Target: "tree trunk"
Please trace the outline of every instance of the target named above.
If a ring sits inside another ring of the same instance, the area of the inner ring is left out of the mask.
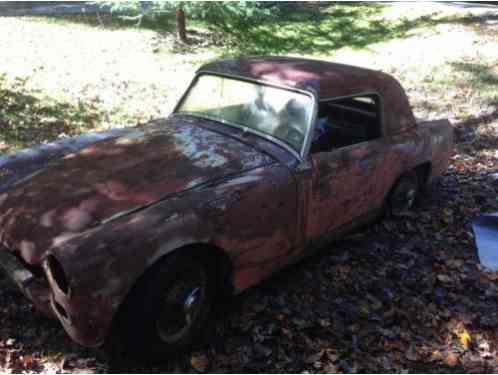
[[[177,34],[179,38],[182,43],[186,43],[188,42],[186,34],[185,14],[183,9],[182,6],[178,6],[176,10],[176,22]]]

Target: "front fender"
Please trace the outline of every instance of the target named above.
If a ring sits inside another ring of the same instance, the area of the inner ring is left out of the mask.
[[[70,281],[72,293],[68,297],[54,291],[54,299],[72,318],[71,324],[60,318],[66,330],[75,341],[87,346],[97,346],[103,343],[111,326],[115,314],[137,280],[157,261],[171,252],[189,245],[207,244],[206,251],[215,247],[225,252],[234,267],[234,287],[241,290],[253,284],[270,273],[292,248],[296,231],[296,197],[293,179],[286,168],[274,165],[258,168],[246,173],[171,197],[139,212],[116,219],[69,240],[53,252],[62,265]]]
[[[146,210],[94,229],[77,238],[72,239],[51,252],[61,263],[69,281],[71,294],[65,295],[53,287],[52,299],[71,319],[67,319],[54,309],[66,331],[73,339],[83,345],[95,347],[104,343],[116,312],[131,288],[145,271],[160,258],[177,248],[202,241],[196,234],[199,227],[199,221],[195,214],[179,217],[157,214],[151,210]],[[168,233],[174,234],[166,237]]]

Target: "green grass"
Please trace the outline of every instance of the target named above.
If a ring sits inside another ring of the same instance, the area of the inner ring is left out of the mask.
[[[223,33],[214,31],[217,41],[221,40],[225,48],[224,54],[284,54],[288,53],[301,54],[326,54],[346,46],[359,49],[364,48],[371,44],[405,36],[418,23],[385,21],[378,18],[385,6],[376,3],[365,5],[360,3],[343,5],[339,4],[305,4],[285,6],[273,9],[271,18],[244,26],[243,30],[233,30]],[[149,30],[172,35],[175,31],[175,13],[165,12],[153,18],[144,18],[139,26],[136,20],[131,20],[121,16],[105,14],[96,15],[54,16],[33,17],[32,19],[44,22],[50,22],[63,25],[78,24],[112,30],[131,28],[141,30]],[[204,21],[187,19],[188,28],[205,28],[209,25]]]
[[[173,33],[175,30],[175,16],[171,13],[164,13],[151,19],[145,17],[140,23],[131,17],[121,16],[105,13],[89,14],[60,15],[52,16],[48,15],[44,16],[31,16],[24,18],[34,22],[48,23],[65,26],[76,25],[95,27],[107,30],[121,30],[126,29],[143,30],[145,31],[150,30],[163,33]]]
[[[440,17],[432,17],[428,15],[413,18],[403,14],[395,20],[382,18],[382,13],[388,6],[381,3],[325,3],[297,3],[272,9],[270,17],[245,25],[243,29],[220,32],[213,28],[211,30],[214,47],[224,46],[223,55],[272,54],[308,54],[320,56],[328,55],[344,47],[355,49],[364,49],[374,44],[411,36],[413,31],[420,28],[429,28],[441,24],[459,24],[477,26],[489,20],[495,20],[496,16],[479,16],[471,15]],[[61,25],[78,24],[110,30],[132,29],[137,30],[151,30],[159,33],[175,35],[175,12],[166,11],[153,17],[144,17],[140,23],[131,17],[107,14],[30,17],[35,21],[56,23]],[[187,13],[187,25],[191,30],[190,36],[194,46],[198,41],[195,34],[202,28],[206,29],[210,27],[206,21],[188,18]],[[207,34],[203,32],[201,38],[206,38]]]
[[[466,86],[471,88],[488,94],[491,100],[498,100],[498,74],[492,70],[496,69],[496,65],[487,64],[471,62],[454,62],[450,64],[456,72],[463,74],[467,77]]]
[[[345,46],[355,49],[365,48],[372,44],[392,39],[405,37],[410,27],[406,23],[386,21],[378,18],[385,6],[379,4],[363,5],[342,5],[338,4],[316,8],[312,6],[290,7],[280,12],[272,22],[256,25],[247,31],[241,38],[243,42],[233,46],[230,51],[236,54],[302,54],[327,55]]]
[[[76,105],[65,102],[57,101],[49,97],[45,97],[39,91],[30,89],[28,79],[17,78],[12,82],[7,81],[5,74],[0,76],[0,126],[2,130],[0,134],[0,153],[2,144],[10,151],[26,147],[35,144],[53,140],[62,136],[73,136],[92,129],[101,121],[104,115],[100,110],[91,103],[80,102]]]
[[[384,70],[394,75],[407,89],[416,113],[421,118],[448,117],[459,121],[498,104],[498,72],[496,66],[496,30],[488,25],[497,19],[496,14],[444,13],[425,5],[415,9],[415,13],[404,11],[402,7],[376,3],[298,3],[273,9],[270,19],[263,19],[239,30],[222,33],[209,30],[205,22],[187,19],[188,33],[191,43],[183,46],[175,41],[175,17],[172,11],[151,19],[144,18],[139,27],[136,21],[109,14],[54,17],[29,17],[2,21],[8,25],[19,27],[17,34],[24,44],[12,40],[4,52],[7,58],[18,45],[34,50],[33,58],[24,52],[16,54],[30,60],[29,66],[39,66],[30,74],[18,75],[17,57],[4,64],[4,76],[0,70],[0,152],[8,152],[62,136],[140,122],[165,113],[164,108],[170,109],[188,82],[188,74],[178,74],[178,70],[194,72],[196,68],[206,62],[220,57],[258,54],[293,55],[332,60]],[[42,36],[52,34],[62,47],[78,39],[73,48],[67,48],[68,61],[55,58],[45,44],[52,40]],[[428,58],[418,63],[412,62],[412,49],[420,49]],[[461,31],[472,42],[440,38]],[[136,74],[151,69],[165,74],[152,79]],[[94,65],[96,74],[92,75],[84,68]],[[130,63],[135,57],[149,66]],[[82,69],[86,75],[75,84],[80,76],[77,69]],[[58,79],[57,85],[51,84],[52,79]]]
[[[0,154],[88,131],[132,124],[167,115],[199,66],[212,59],[242,54],[286,54],[330,60],[382,70],[396,77],[406,90],[417,117],[421,119],[449,118],[455,128],[456,154],[455,165],[473,163],[488,171],[495,171],[498,160],[498,29],[497,14],[473,14],[453,11],[441,12],[436,4],[413,5],[409,12],[399,4],[319,4],[315,6],[308,4],[287,7],[272,15],[271,21],[255,23],[242,35],[236,31],[224,35],[207,30],[206,25],[198,21],[188,20],[190,45],[182,46],[174,41],[174,18],[172,14],[152,20],[144,20],[139,27],[135,21],[107,15],[92,15],[53,17],[0,18],[0,29],[7,30],[8,38],[0,38],[2,61],[0,68]],[[47,368],[60,370],[61,354],[58,349],[65,345],[62,331],[55,326],[48,333],[54,333],[47,350],[40,354],[27,345],[26,351],[36,357],[45,356]],[[477,177],[475,189],[487,184],[471,169],[464,172]],[[459,189],[471,180],[466,177],[450,187]],[[80,357],[84,353],[70,347]]]

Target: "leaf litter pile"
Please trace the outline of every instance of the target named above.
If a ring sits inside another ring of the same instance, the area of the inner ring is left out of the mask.
[[[496,166],[496,161],[474,160],[461,164],[456,157],[448,174],[426,194],[416,209],[395,220],[384,220],[364,231],[348,237],[309,259],[281,272],[260,286],[221,304],[218,308],[215,327],[209,335],[208,343],[179,364],[183,371],[250,372],[339,372],[376,371],[398,372],[405,370],[424,372],[498,372],[498,275],[482,271],[477,259],[468,218],[481,211],[498,210],[497,196],[498,187],[483,174],[480,164]],[[37,312],[15,290],[2,287],[0,294],[0,365],[11,370],[109,371],[108,364],[95,359],[94,354],[71,343],[57,323],[47,319]],[[156,367],[139,364],[126,364],[126,371],[166,371],[172,364]]]
[[[351,64],[368,52],[370,65],[396,75],[406,87],[417,116],[427,118],[447,117],[452,121],[455,131],[455,153],[443,178],[424,192],[416,208],[396,219],[385,219],[334,244],[308,259],[282,271],[264,283],[238,296],[220,301],[207,342],[189,356],[156,365],[144,363],[108,363],[100,359],[94,351],[83,348],[71,341],[57,322],[46,319],[0,274],[0,370],[7,372],[92,372],[116,371],[137,372],[344,372],[498,372],[498,274],[488,272],[479,264],[470,221],[480,213],[498,211],[498,106],[498,73],[496,65],[498,49],[498,24],[492,22],[467,25],[438,26],[418,42],[415,37],[378,46],[367,52],[340,51],[332,59]],[[428,46],[433,42],[439,46],[437,52],[452,54],[442,63],[436,55],[423,62],[414,57],[409,63],[396,60],[407,46],[413,51],[417,42]],[[443,43],[449,31],[459,34],[459,45]]]

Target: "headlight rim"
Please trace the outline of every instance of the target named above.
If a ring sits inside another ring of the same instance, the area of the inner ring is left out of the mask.
[[[58,258],[52,253],[47,254],[45,258],[43,263],[46,274],[50,284],[56,287],[65,297],[70,297],[72,289],[70,283],[70,281],[64,268],[62,264]]]

